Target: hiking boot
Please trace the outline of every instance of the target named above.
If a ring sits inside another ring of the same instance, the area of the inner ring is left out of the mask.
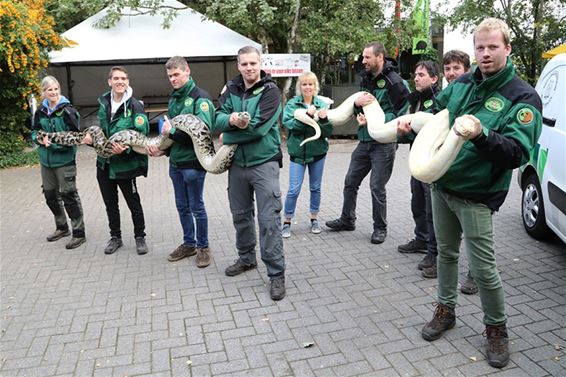
[[[53,233],[46,237],[47,241],[49,242],[53,242],[58,240],[64,237],[70,236],[71,234],[69,230],[70,229],[56,229]]]
[[[111,238],[108,242],[106,247],[104,251],[105,254],[112,254],[116,252],[118,248],[122,247],[123,245],[121,238],[117,237],[111,237]]]
[[[460,291],[465,294],[470,295],[476,294],[479,290],[477,285],[470,271],[468,271],[467,277],[465,282],[461,285]]]
[[[197,248],[196,251],[196,266],[200,268],[203,268],[209,266],[211,262],[211,253],[209,247],[204,247],[206,248]]]
[[[286,293],[285,284],[285,280],[284,276],[280,276],[282,277],[276,277],[271,279],[270,284],[270,296],[272,300],[276,301],[280,300],[284,298]]]
[[[143,255],[148,253],[148,248],[144,237],[136,237],[135,240],[136,246],[136,250],[138,255]]]
[[[291,224],[289,223],[284,223],[283,228],[282,226],[281,234],[282,238],[290,238],[291,236],[290,228]]]
[[[353,223],[351,224],[344,223],[342,219],[339,218],[334,220],[328,221],[325,224],[327,227],[335,231],[351,231],[355,230],[355,226]]]
[[[376,230],[372,233],[371,238],[371,240],[370,240],[372,244],[380,244],[384,242],[387,235],[387,231],[385,230]]]
[[[225,269],[225,274],[228,276],[235,276],[243,273],[248,270],[253,269],[258,265],[256,263],[248,265],[243,263],[239,258],[233,265],[229,266]]]
[[[322,231],[319,223],[318,220],[314,219],[312,220],[311,221],[311,230],[310,228],[311,233],[316,234],[320,234]]]
[[[433,316],[432,320],[424,326],[421,332],[422,338],[428,341],[433,341],[440,338],[445,331],[454,327],[456,318],[455,317],[455,311],[447,306],[440,303],[435,303],[436,309]]]
[[[432,267],[432,266],[436,266],[436,255],[430,254],[432,253],[427,253],[421,262],[418,263],[418,269],[421,270]]]
[[[508,342],[509,342],[506,327],[505,325],[495,326],[487,325],[484,334],[487,338],[487,360],[490,366],[497,368],[503,368],[508,364],[510,356],[509,357]]]
[[[197,253],[195,247],[182,244],[181,243],[168,257],[168,261],[173,262],[178,261],[186,257],[189,257],[194,255]]]
[[[437,278],[437,265],[435,264],[430,267],[424,268],[422,270],[422,275],[424,278],[433,279]]]
[[[405,244],[399,245],[398,248],[398,252],[403,253],[426,253],[427,251],[427,245],[425,241],[420,240],[416,239],[412,239]]]
[[[86,237],[72,237],[71,239],[65,246],[66,249],[74,249],[86,242]]]

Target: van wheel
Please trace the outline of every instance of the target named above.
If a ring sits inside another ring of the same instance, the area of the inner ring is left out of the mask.
[[[545,216],[544,206],[541,188],[536,174],[531,174],[526,180],[523,188],[522,201],[522,218],[524,227],[529,235],[537,239],[542,239],[549,235],[549,229],[546,223]]]

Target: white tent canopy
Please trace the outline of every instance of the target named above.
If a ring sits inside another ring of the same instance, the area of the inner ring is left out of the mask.
[[[60,51],[55,51],[50,54],[52,64],[79,62],[87,62],[133,60],[142,60],[160,58],[168,58],[175,55],[190,57],[211,57],[234,56],[239,48],[248,45],[254,46],[261,50],[261,45],[218,23],[204,18],[202,14],[190,9],[179,10],[168,29],[162,29],[162,16],[154,16],[147,14],[132,16],[123,16],[115,26],[107,29],[95,28],[94,23],[106,14],[106,8],[65,32],[63,36],[77,43],[77,46],[65,48]],[[180,9],[186,6],[174,0],[165,0],[162,4]],[[123,13],[130,13],[130,9],[124,9]]]
[[[116,65],[125,66],[129,72],[130,84],[134,89],[134,96],[148,104],[165,104],[171,91],[164,65],[165,61],[172,56],[178,55],[186,57],[191,67],[191,75],[199,86],[208,91],[215,100],[226,81],[238,73],[235,63],[237,52],[243,46],[251,45],[261,50],[261,45],[218,23],[206,19],[199,13],[191,9],[179,10],[167,30],[162,27],[163,16],[146,14],[134,16],[123,16],[117,24],[109,29],[94,28],[93,24],[105,14],[105,9],[65,32],[62,35],[78,44],[50,54],[51,64],[49,73],[58,78],[61,84],[63,93],[76,105],[82,108],[93,108],[97,106],[97,97],[108,90],[107,75],[110,67]],[[177,8],[186,8],[183,4],[174,0],[164,0],[162,4]],[[129,13],[129,9],[124,9],[122,13]],[[87,114],[93,110],[85,110]]]

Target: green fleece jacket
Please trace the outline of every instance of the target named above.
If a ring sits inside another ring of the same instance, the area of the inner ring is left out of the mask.
[[[395,68],[390,61],[385,61],[383,71],[374,77],[372,73],[365,71],[361,73],[360,89],[371,93],[377,100],[385,115],[385,122],[388,122],[399,116],[406,114],[409,108],[409,104],[408,100],[409,91],[403,79],[395,72]],[[367,126],[363,126],[358,128],[357,136],[360,141],[367,142],[374,141],[368,133]],[[355,113],[361,112],[361,108],[356,108]]]
[[[260,80],[250,88],[246,89],[241,75],[228,82],[219,100],[220,106],[217,111],[216,122],[216,127],[223,135],[223,144],[238,144],[233,163],[242,167],[250,167],[274,160],[280,161],[282,157],[280,149],[280,136],[278,126],[278,121],[282,110],[280,102],[280,92],[270,75],[262,71]],[[229,117],[234,112],[249,112],[251,119],[249,125],[244,129],[240,129],[229,124]]]
[[[98,98],[99,106],[98,117],[102,130],[107,138],[120,131],[130,129],[137,131],[145,135],[149,133],[149,123],[142,104],[132,96],[124,102],[117,110],[113,117],[111,114],[111,92],[107,92]],[[97,155],[97,166],[101,169],[109,169],[109,177],[112,179],[130,179],[139,176],[147,176],[148,166],[148,156],[143,154],[136,153],[131,147],[126,151],[118,155],[114,155],[108,158],[103,158]]]
[[[327,138],[331,136],[332,132],[332,126],[327,119],[318,121],[321,131],[319,139],[312,141],[300,146],[300,142],[315,135],[315,130],[311,127],[295,119],[293,115],[296,109],[307,109],[309,105],[305,104],[303,96],[299,95],[290,99],[285,107],[283,117],[283,126],[288,129],[288,137],[287,142],[288,152],[292,161],[301,164],[307,164],[320,159],[325,156],[329,148]],[[318,110],[328,107],[322,100],[315,96],[312,101],[312,105]]]
[[[518,167],[528,160],[530,151],[536,144],[541,132],[542,122],[542,106],[541,99],[533,88],[516,76],[515,70],[509,58],[506,66],[493,76],[484,79],[479,69],[472,74],[465,74],[441,92],[436,101],[438,110],[448,109],[450,114],[450,126],[454,124],[454,119],[465,114],[471,114],[479,119],[484,130],[476,139],[466,142],[448,171],[435,184],[439,189],[465,199],[485,204],[494,211],[499,209],[507,194],[513,169]]]
[[[215,114],[215,110],[209,93],[197,86],[191,76],[188,81],[183,87],[173,91],[168,106],[168,114],[170,118],[174,117],[181,114],[190,114],[195,115],[203,121],[212,133],[214,124]],[[203,170],[196,156],[192,139],[183,131],[172,128],[169,135],[170,138],[176,142],[169,149],[170,164],[178,168],[190,168]]]
[[[45,101],[34,114],[34,124],[32,134],[32,140],[39,144],[38,153],[41,165],[50,168],[57,168],[69,165],[74,165],[75,161],[77,146],[66,146],[53,143],[48,147],[43,146],[37,142],[37,131],[42,130],[46,132],[75,131],[79,131],[79,122],[80,116],[77,110],[73,108],[67,99],[62,96],[60,101],[55,107],[54,111],[50,113],[47,107],[47,102]]]

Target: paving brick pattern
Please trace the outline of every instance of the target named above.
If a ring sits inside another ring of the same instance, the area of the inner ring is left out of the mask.
[[[121,200],[124,247],[112,256],[102,253],[109,236],[105,211],[96,182],[93,151],[81,146],[78,159],[78,186],[85,213],[88,242],[75,250],[64,250],[64,240],[48,244],[44,237],[55,228],[41,193],[39,167],[0,170],[1,210],[1,349],[0,376],[259,376],[566,376],[566,246],[556,239],[541,243],[530,238],[522,228],[520,216],[520,192],[514,180],[507,202],[494,217],[498,263],[505,286],[511,341],[511,363],[500,371],[485,363],[482,313],[478,296],[459,296],[457,326],[438,341],[429,343],[420,338],[420,328],[432,316],[437,281],[423,279],[415,268],[422,255],[402,255],[395,248],[412,237],[413,222],[410,211],[410,196],[406,146],[399,147],[393,175],[387,187],[389,233],[384,245],[372,245],[369,241],[372,229],[371,206],[367,179],[360,188],[356,231],[335,233],[324,229],[322,235],[309,234],[307,184],[300,197],[290,239],[284,241],[287,264],[287,298],[275,303],[268,296],[266,271],[261,261],[257,269],[233,278],[224,275],[224,268],[235,260],[234,233],[226,194],[227,174],[207,176],[205,192],[214,262],[206,269],[198,269],[193,258],[171,263],[165,258],[182,240],[166,159],[151,159],[149,177],[137,180],[145,213],[150,254],[137,256],[129,212]],[[335,142],[328,156],[324,174],[321,222],[338,217],[341,208],[343,180],[355,142]],[[281,170],[282,192],[287,192],[287,166]],[[465,256],[460,263],[462,280],[466,272]]]

